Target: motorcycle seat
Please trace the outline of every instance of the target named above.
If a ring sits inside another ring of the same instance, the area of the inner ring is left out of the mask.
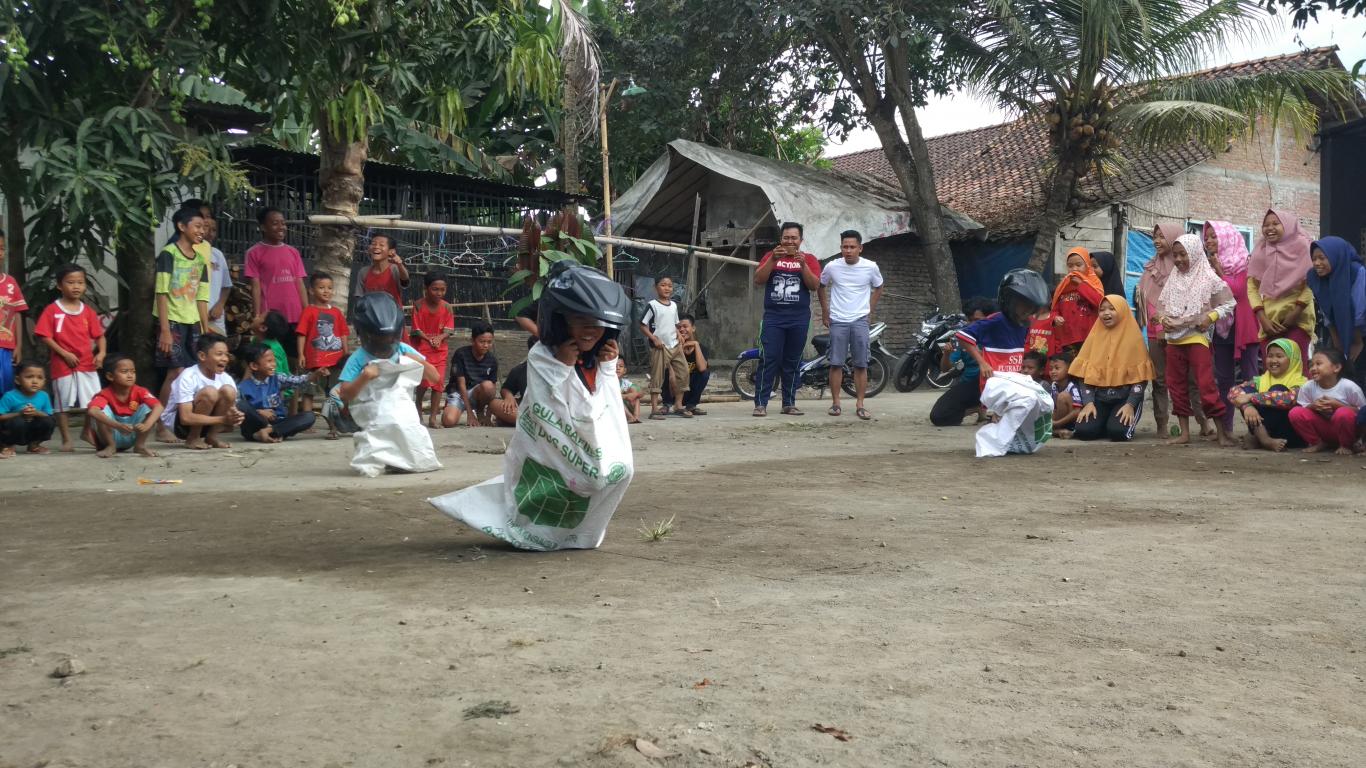
[[[830,344],[830,334],[820,334],[813,337],[811,342],[818,354],[825,354]]]

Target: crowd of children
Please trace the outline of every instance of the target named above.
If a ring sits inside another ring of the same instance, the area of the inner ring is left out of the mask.
[[[1366,316],[1366,265],[1348,241],[1331,236],[1310,242],[1293,214],[1273,209],[1265,214],[1256,248],[1249,254],[1241,234],[1230,222],[1207,221],[1200,234],[1187,234],[1174,224],[1159,224],[1152,233],[1157,254],[1145,268],[1131,309],[1113,255],[1074,248],[1066,256],[1067,271],[1025,333],[1021,372],[1048,383],[1055,398],[1052,419],[1055,437],[1124,441],[1134,438],[1150,384],[1157,431],[1172,444],[1190,443],[1195,419],[1200,435],[1232,447],[1235,413],[1248,429],[1243,446],[1278,451],[1295,446],[1309,452],[1334,450],[1341,455],[1366,452],[1366,400],[1359,382]],[[961,423],[965,398],[945,393],[931,418],[937,426]],[[971,331],[959,336],[979,363],[983,360]],[[1169,429],[1172,413],[1178,423]]]

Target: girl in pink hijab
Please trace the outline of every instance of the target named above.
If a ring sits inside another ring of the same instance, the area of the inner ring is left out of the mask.
[[[1264,353],[1266,344],[1277,338],[1289,338],[1300,347],[1302,359],[1309,360],[1308,348],[1312,340],[1316,322],[1312,290],[1307,286],[1306,277],[1312,266],[1310,255],[1311,240],[1301,229],[1298,217],[1288,211],[1269,209],[1262,223],[1262,237],[1251,254],[1248,266],[1248,298],[1258,323]]]
[[[1235,302],[1232,292],[1211,266],[1204,250],[1201,237],[1193,234],[1181,235],[1173,247],[1173,270],[1161,294],[1159,321],[1163,324],[1167,368],[1173,409],[1179,420],[1182,434],[1170,440],[1169,445],[1190,443],[1189,422],[1194,412],[1186,383],[1192,374],[1198,387],[1199,401],[1205,415],[1214,420],[1219,444],[1226,447],[1235,445],[1223,419],[1227,408],[1214,381],[1211,339],[1214,325],[1234,312]]]
[[[1156,253],[1145,267],[1138,286],[1135,291],[1135,300],[1139,324],[1147,329],[1148,349],[1156,374],[1152,391],[1154,416],[1158,434],[1167,438],[1171,404],[1165,377],[1166,358],[1162,327],[1158,320],[1161,293],[1173,269],[1172,247],[1184,232],[1180,225],[1165,223],[1156,225],[1152,234]]]
[[[1225,405],[1230,405],[1226,395],[1236,382],[1255,378],[1260,372],[1260,352],[1259,325],[1248,298],[1247,287],[1249,255],[1243,237],[1231,223],[1224,221],[1207,221],[1204,226],[1204,245],[1211,265],[1222,278],[1232,293],[1236,304],[1232,315],[1221,320],[1214,326],[1213,347],[1215,378]],[[1230,407],[1225,416],[1225,425],[1231,432],[1233,411]]]

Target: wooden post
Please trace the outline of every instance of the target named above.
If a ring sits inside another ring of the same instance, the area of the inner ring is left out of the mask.
[[[618,81],[615,77],[609,85],[602,86],[599,110],[601,154],[603,181],[604,234],[608,237],[612,237],[610,159],[608,135],[607,114],[608,104]],[[607,242],[605,250],[605,272],[609,278],[614,279],[614,248],[612,242]]]
[[[698,258],[696,252],[692,250],[688,257],[687,270],[685,279],[689,296],[689,305],[695,305],[699,294],[697,286]],[[695,197],[694,213],[692,223],[692,234],[689,245],[694,247],[699,245],[699,227],[701,200],[699,192]]]

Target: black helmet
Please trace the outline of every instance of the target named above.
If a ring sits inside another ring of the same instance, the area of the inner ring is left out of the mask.
[[[1050,304],[1050,295],[1043,277],[1037,272],[1022,268],[1009,271],[1002,279],[998,291],[998,309],[1011,319],[1010,300],[1015,299],[1031,307],[1031,313]]]
[[[552,264],[539,300],[538,328],[540,340],[553,350],[570,338],[566,317],[569,313],[593,317],[605,330],[599,347],[608,340],[615,339],[630,320],[630,303],[623,288],[597,269],[566,260],[562,260]],[[589,358],[594,359],[597,349]]]
[[[398,304],[390,294],[381,292],[371,292],[362,296],[352,304],[353,321],[364,348],[371,354],[377,357],[391,357],[404,327],[404,315]]]

